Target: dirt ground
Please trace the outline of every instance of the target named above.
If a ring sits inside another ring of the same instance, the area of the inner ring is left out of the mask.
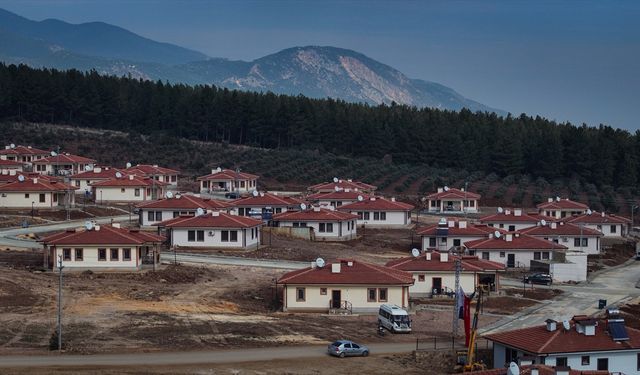
[[[31,220],[31,209],[7,210],[0,210],[0,227],[20,226],[22,222],[14,223],[7,218],[17,216],[26,217],[30,224],[37,224],[48,221],[62,221],[66,220],[67,214],[66,210],[62,209],[58,210],[50,210],[36,209],[34,212],[35,217]],[[126,207],[123,209],[112,207],[97,207],[93,206],[83,207],[79,204],[76,208],[70,211],[70,216],[71,220],[83,219],[97,217],[122,215],[127,214]],[[5,225],[5,217],[7,223]]]
[[[588,255],[588,271],[593,272],[608,267],[616,266],[622,264],[627,261],[635,255],[635,244],[631,242],[611,243],[611,248],[606,249],[603,253],[596,255]]]

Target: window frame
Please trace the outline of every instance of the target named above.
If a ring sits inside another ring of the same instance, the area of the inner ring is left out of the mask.
[[[325,286],[324,288],[320,288],[320,295],[327,295],[327,289]]]
[[[418,277],[418,282],[425,282],[426,278],[424,274],[419,274]]]
[[[196,242],[196,235],[195,230],[188,230],[187,233],[187,242]]]
[[[98,248],[98,261],[107,261],[107,249],[105,248]]]
[[[326,233],[333,233],[333,223],[326,223]]]
[[[196,242],[203,242],[205,241],[204,230],[197,230],[196,233]]]
[[[228,230],[221,230],[221,242],[229,242],[229,238],[230,238]]]
[[[74,257],[75,261],[83,261],[83,248],[74,248]]]
[[[377,293],[377,288],[367,288],[367,302],[377,302],[378,292]],[[373,294],[373,299],[372,296],[372,292]]]
[[[119,261],[120,257],[119,256],[119,248],[109,248],[109,260],[112,261]],[[115,251],[116,256],[114,258],[114,249]]]
[[[296,302],[305,302],[306,300],[306,288],[304,287],[296,287]],[[302,294],[302,298],[301,296]]]
[[[568,363],[568,357],[564,356],[566,357],[556,357],[556,367],[562,366],[563,367],[567,367]]]
[[[42,193],[40,193],[39,196],[39,203],[46,203],[46,194]]]
[[[72,260],[71,249],[72,248],[64,248],[62,249],[63,261],[70,261]]]
[[[381,302],[388,302],[388,288],[378,288],[378,301]],[[384,298],[382,297],[383,293],[384,291]]]
[[[590,356],[588,355],[585,355],[581,356],[581,364],[582,366],[586,366],[590,365]]]
[[[131,261],[131,248],[122,248],[122,260],[125,261]],[[128,252],[128,256],[126,255]]]
[[[239,241],[239,237],[238,232],[237,230],[230,230],[229,233],[229,242],[237,242]]]

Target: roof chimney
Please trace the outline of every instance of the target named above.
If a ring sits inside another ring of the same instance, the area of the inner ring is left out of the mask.
[[[556,366],[555,369],[555,375],[569,375],[570,373],[571,368],[570,367],[562,366]]]
[[[133,180],[135,176],[133,175],[129,175],[129,180]]]
[[[555,230],[556,228],[557,230],[557,223],[555,222],[551,222],[550,224],[550,228]]]
[[[508,242],[512,242],[513,240],[513,235],[511,234],[506,234],[505,237],[505,241]]]
[[[395,196],[394,198],[393,196],[391,199],[392,202],[395,202],[396,200]]]
[[[339,262],[335,262],[337,263],[332,263],[331,272],[334,273],[340,273],[341,269],[341,263]]]
[[[95,231],[99,231],[100,229],[100,225],[94,225],[94,229]]]
[[[467,221],[463,220],[458,222],[458,227],[462,229],[467,228]]]
[[[216,217],[220,216],[220,212],[218,211],[211,211],[211,215],[212,217]]]
[[[539,375],[539,369],[536,367],[531,367],[530,370],[530,375]]]
[[[431,261],[431,253],[430,251],[426,251],[425,253],[426,255],[426,259],[427,261]]]
[[[448,227],[451,228],[455,227],[455,222],[454,220],[450,220],[446,223],[448,223]]]
[[[552,332],[554,332],[557,328],[557,323],[556,321],[551,319],[547,319],[545,322],[547,331]]]
[[[548,203],[550,203],[554,201],[554,199],[552,198],[548,198]]]
[[[94,169],[93,167],[93,172],[96,173],[98,173],[102,171],[102,168],[100,167],[95,167]]]
[[[443,188],[439,188],[441,187],[437,188],[437,193],[442,193],[443,192]]]
[[[33,183],[36,184],[38,183],[38,178],[36,177],[37,178],[33,178]]]
[[[440,261],[443,262],[448,262],[448,258],[449,254],[447,252],[444,252],[440,253]]]
[[[514,216],[522,216],[522,209],[514,209]]]
[[[320,210],[321,210],[319,206],[313,206],[313,211],[316,212],[320,212]]]
[[[121,227],[120,223],[112,223],[112,227],[117,228],[121,228]]]
[[[509,215],[511,214],[511,210],[509,209],[505,209],[504,211],[505,215]]]

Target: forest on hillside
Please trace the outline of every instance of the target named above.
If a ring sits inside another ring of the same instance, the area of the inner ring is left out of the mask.
[[[400,164],[410,164],[479,172],[499,176],[526,176],[551,180],[564,178],[604,188],[637,187],[640,181],[640,130],[634,134],[607,126],[592,127],[553,122],[539,117],[520,116],[503,118],[491,113],[473,113],[465,109],[459,112],[397,105],[375,107],[329,99],[314,99],[265,93],[240,92],[206,85],[194,86],[103,76],[95,72],[61,71],[0,64],[0,120],[70,124],[74,126],[105,129],[149,135],[242,145],[271,149],[309,150],[343,156],[364,157]]]

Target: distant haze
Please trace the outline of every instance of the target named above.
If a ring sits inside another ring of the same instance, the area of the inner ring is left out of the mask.
[[[55,18],[74,23],[101,21],[117,25],[154,40],[168,42],[199,51],[212,57],[251,60],[292,46],[309,45],[328,45],[356,50],[398,69],[411,77],[442,83],[479,102],[515,113],[537,114],[551,119],[596,125],[600,123],[632,130],[640,129],[635,112],[639,101],[640,73],[640,2],[630,1],[395,1],[391,2],[375,1],[225,1],[174,1],[0,0],[0,7],[35,20]]]

